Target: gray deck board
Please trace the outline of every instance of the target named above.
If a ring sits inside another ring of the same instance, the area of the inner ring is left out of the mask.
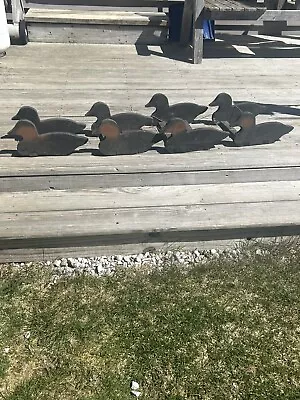
[[[196,246],[208,241],[237,239],[246,237],[300,234],[300,112],[299,93],[300,59],[274,58],[207,58],[202,65],[194,65],[160,56],[161,52],[156,47],[150,48],[158,53],[147,57],[138,56],[134,46],[70,45],[29,43],[26,47],[10,47],[7,57],[0,60],[0,134],[4,134],[15,124],[10,119],[22,104],[34,105],[43,117],[68,116],[91,124],[95,119],[83,117],[85,113],[96,100],[106,101],[114,112],[132,110],[149,115],[153,110],[143,107],[155,92],[167,93],[171,102],[192,101],[207,105],[221,91],[228,91],[235,100],[247,100],[274,105],[274,116],[258,116],[258,122],[274,120],[293,125],[295,129],[275,144],[242,148],[236,148],[220,145],[211,150],[186,154],[160,154],[155,150],[136,156],[94,157],[88,151],[97,147],[97,139],[90,140],[84,152],[65,157],[28,158],[10,157],[17,144],[12,140],[0,140],[0,261],[16,261],[63,256],[97,255],[105,253],[139,251],[151,244],[157,246],[173,243]],[[210,119],[214,109],[209,109],[201,118]]]

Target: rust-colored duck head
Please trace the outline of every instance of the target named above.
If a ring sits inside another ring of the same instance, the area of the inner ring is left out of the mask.
[[[40,121],[40,119],[37,111],[34,107],[28,106],[22,106],[19,110],[16,115],[15,115],[10,119],[15,120],[28,120],[32,122],[36,125],[38,125]]]
[[[232,106],[233,102],[232,103],[232,98],[228,93],[222,92],[217,95],[217,97],[208,105],[213,107],[216,106]]]
[[[167,96],[161,93],[157,93],[153,95],[151,99],[145,106],[145,107],[150,108],[148,107],[163,108],[168,108],[169,106],[169,102]]]
[[[110,118],[111,115],[110,110],[107,104],[103,102],[99,101],[99,102],[94,103],[92,107],[90,109],[85,115],[86,116],[93,116],[98,118],[99,119],[103,119]]]
[[[3,138],[12,138],[16,140],[17,141],[30,141],[35,139],[39,136],[36,127],[33,122],[32,122],[28,120],[21,120],[16,123],[16,124],[7,134],[2,137]]]
[[[170,135],[174,136],[175,135],[183,133],[191,130],[191,128],[188,122],[180,118],[172,118],[172,119],[168,121],[163,130],[163,134],[164,133],[166,137],[170,137]]]
[[[102,141],[106,139],[112,140],[116,140],[119,138],[120,134],[120,129],[118,125],[114,120],[107,118],[102,121],[100,126],[99,126],[98,130],[100,141]]]

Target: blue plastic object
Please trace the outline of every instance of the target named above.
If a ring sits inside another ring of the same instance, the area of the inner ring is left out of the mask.
[[[180,33],[181,29],[183,12],[184,4],[174,4],[169,7],[169,40],[177,43],[180,39]],[[215,36],[214,21],[212,20],[203,20],[203,33],[204,39],[209,40],[214,40]],[[192,40],[192,27],[191,25],[190,36],[190,40]]]

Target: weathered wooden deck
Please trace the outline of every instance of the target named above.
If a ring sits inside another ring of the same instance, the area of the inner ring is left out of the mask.
[[[253,237],[300,234],[300,100],[299,95],[300,59],[296,58],[297,40],[291,44],[270,43],[272,58],[260,58],[248,52],[245,56],[231,57],[239,49],[216,44],[215,50],[232,58],[209,58],[201,65],[194,65],[178,60],[183,56],[169,48],[172,60],[158,48],[149,48],[150,56],[138,56],[135,46],[41,44],[33,43],[23,47],[10,47],[7,57],[0,60],[0,116],[1,136],[15,124],[9,120],[21,105],[34,105],[43,117],[59,115],[93,122],[83,116],[93,102],[101,100],[109,104],[113,112],[132,110],[148,114],[151,110],[143,108],[154,92],[165,92],[172,102],[187,100],[207,104],[221,91],[228,91],[235,100],[249,100],[271,104],[275,113],[272,119],[294,125],[295,129],[278,143],[248,148],[218,147],[209,151],[177,155],[161,154],[154,149],[144,155],[112,157],[97,157],[91,155],[90,149],[97,147],[97,140],[91,140],[85,150],[67,157],[18,158],[10,156],[17,143],[9,140],[0,140],[0,261],[17,261],[65,256],[91,256],[99,254],[140,251],[150,246],[161,246],[165,244],[196,246],[199,242]],[[268,52],[267,42],[257,45],[263,39],[255,38],[252,48],[247,40],[248,49]],[[295,58],[282,58],[280,46],[292,56],[295,49]],[[267,120],[269,116],[259,116],[258,123]],[[202,118],[209,118],[213,110],[209,110]]]

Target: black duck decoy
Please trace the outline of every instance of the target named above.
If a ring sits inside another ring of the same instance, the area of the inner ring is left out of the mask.
[[[91,125],[92,136],[97,136],[97,130],[101,124],[104,119],[111,119],[115,121],[118,125],[121,131],[125,131],[130,130],[139,129],[143,126],[150,126],[157,125],[157,123],[152,117],[141,115],[143,114],[132,112],[124,112],[111,115],[109,107],[106,103],[102,102],[95,102],[91,108],[84,116],[93,116],[98,119]]]
[[[152,113],[152,117],[156,118],[158,121],[165,122],[169,121],[172,118],[180,118],[189,122],[193,122],[198,115],[204,113],[208,108],[208,107],[189,102],[183,102],[170,105],[167,96],[161,93],[157,93],[152,96],[150,101],[144,107],[154,107],[157,109]]]
[[[190,126],[187,121],[179,118],[173,118],[165,125],[164,130],[165,139],[164,141],[166,149],[171,153],[178,153],[195,151],[200,150],[207,150],[214,147],[214,145],[218,144],[229,135],[227,132],[214,128],[208,128],[204,127],[193,129]]]
[[[28,120],[34,123],[39,134],[43,134],[53,132],[83,133],[82,132],[87,125],[83,123],[78,123],[70,119],[66,118],[51,118],[40,120],[37,110],[33,107],[29,106],[22,106],[16,115],[12,117],[12,120]]]
[[[121,131],[118,125],[115,120],[109,119],[104,119],[98,129],[98,135],[100,140],[99,147],[100,153],[103,155],[107,155],[111,156],[116,155],[125,155],[142,153],[147,151],[151,148],[153,144],[157,142],[156,138],[156,134],[149,131],[139,130],[134,130],[122,132]]]
[[[216,124],[221,123],[227,122],[229,126],[235,126],[236,121],[240,118],[242,112],[237,106],[233,105],[232,99],[230,95],[226,93],[221,93],[208,105],[212,107],[218,106],[218,108],[212,115],[212,119]]]
[[[13,138],[19,142],[17,146],[17,151],[19,155],[32,157],[37,156],[54,156],[69,155],[78,147],[85,144],[89,139],[84,136],[76,135],[71,133],[63,132],[56,132],[46,133],[42,135],[39,135],[35,126],[30,120],[21,120],[16,123],[13,129],[6,134],[3,138]]]
[[[250,112],[256,116],[260,114],[267,114],[272,115],[273,113],[268,111],[266,106],[257,103],[251,102],[242,102],[234,103],[231,96],[227,93],[219,93],[215,99],[208,106],[219,106],[218,110],[213,113],[212,118],[214,122],[227,121],[230,126],[235,126],[236,121],[240,118],[242,112]]]
[[[284,135],[292,131],[294,127],[290,125],[286,125],[280,122],[269,122],[261,123],[256,125],[255,120],[255,116],[248,112],[243,112],[237,124],[242,128],[235,134],[233,140],[236,146],[246,146],[266,144],[270,144],[275,142],[279,140]]]

